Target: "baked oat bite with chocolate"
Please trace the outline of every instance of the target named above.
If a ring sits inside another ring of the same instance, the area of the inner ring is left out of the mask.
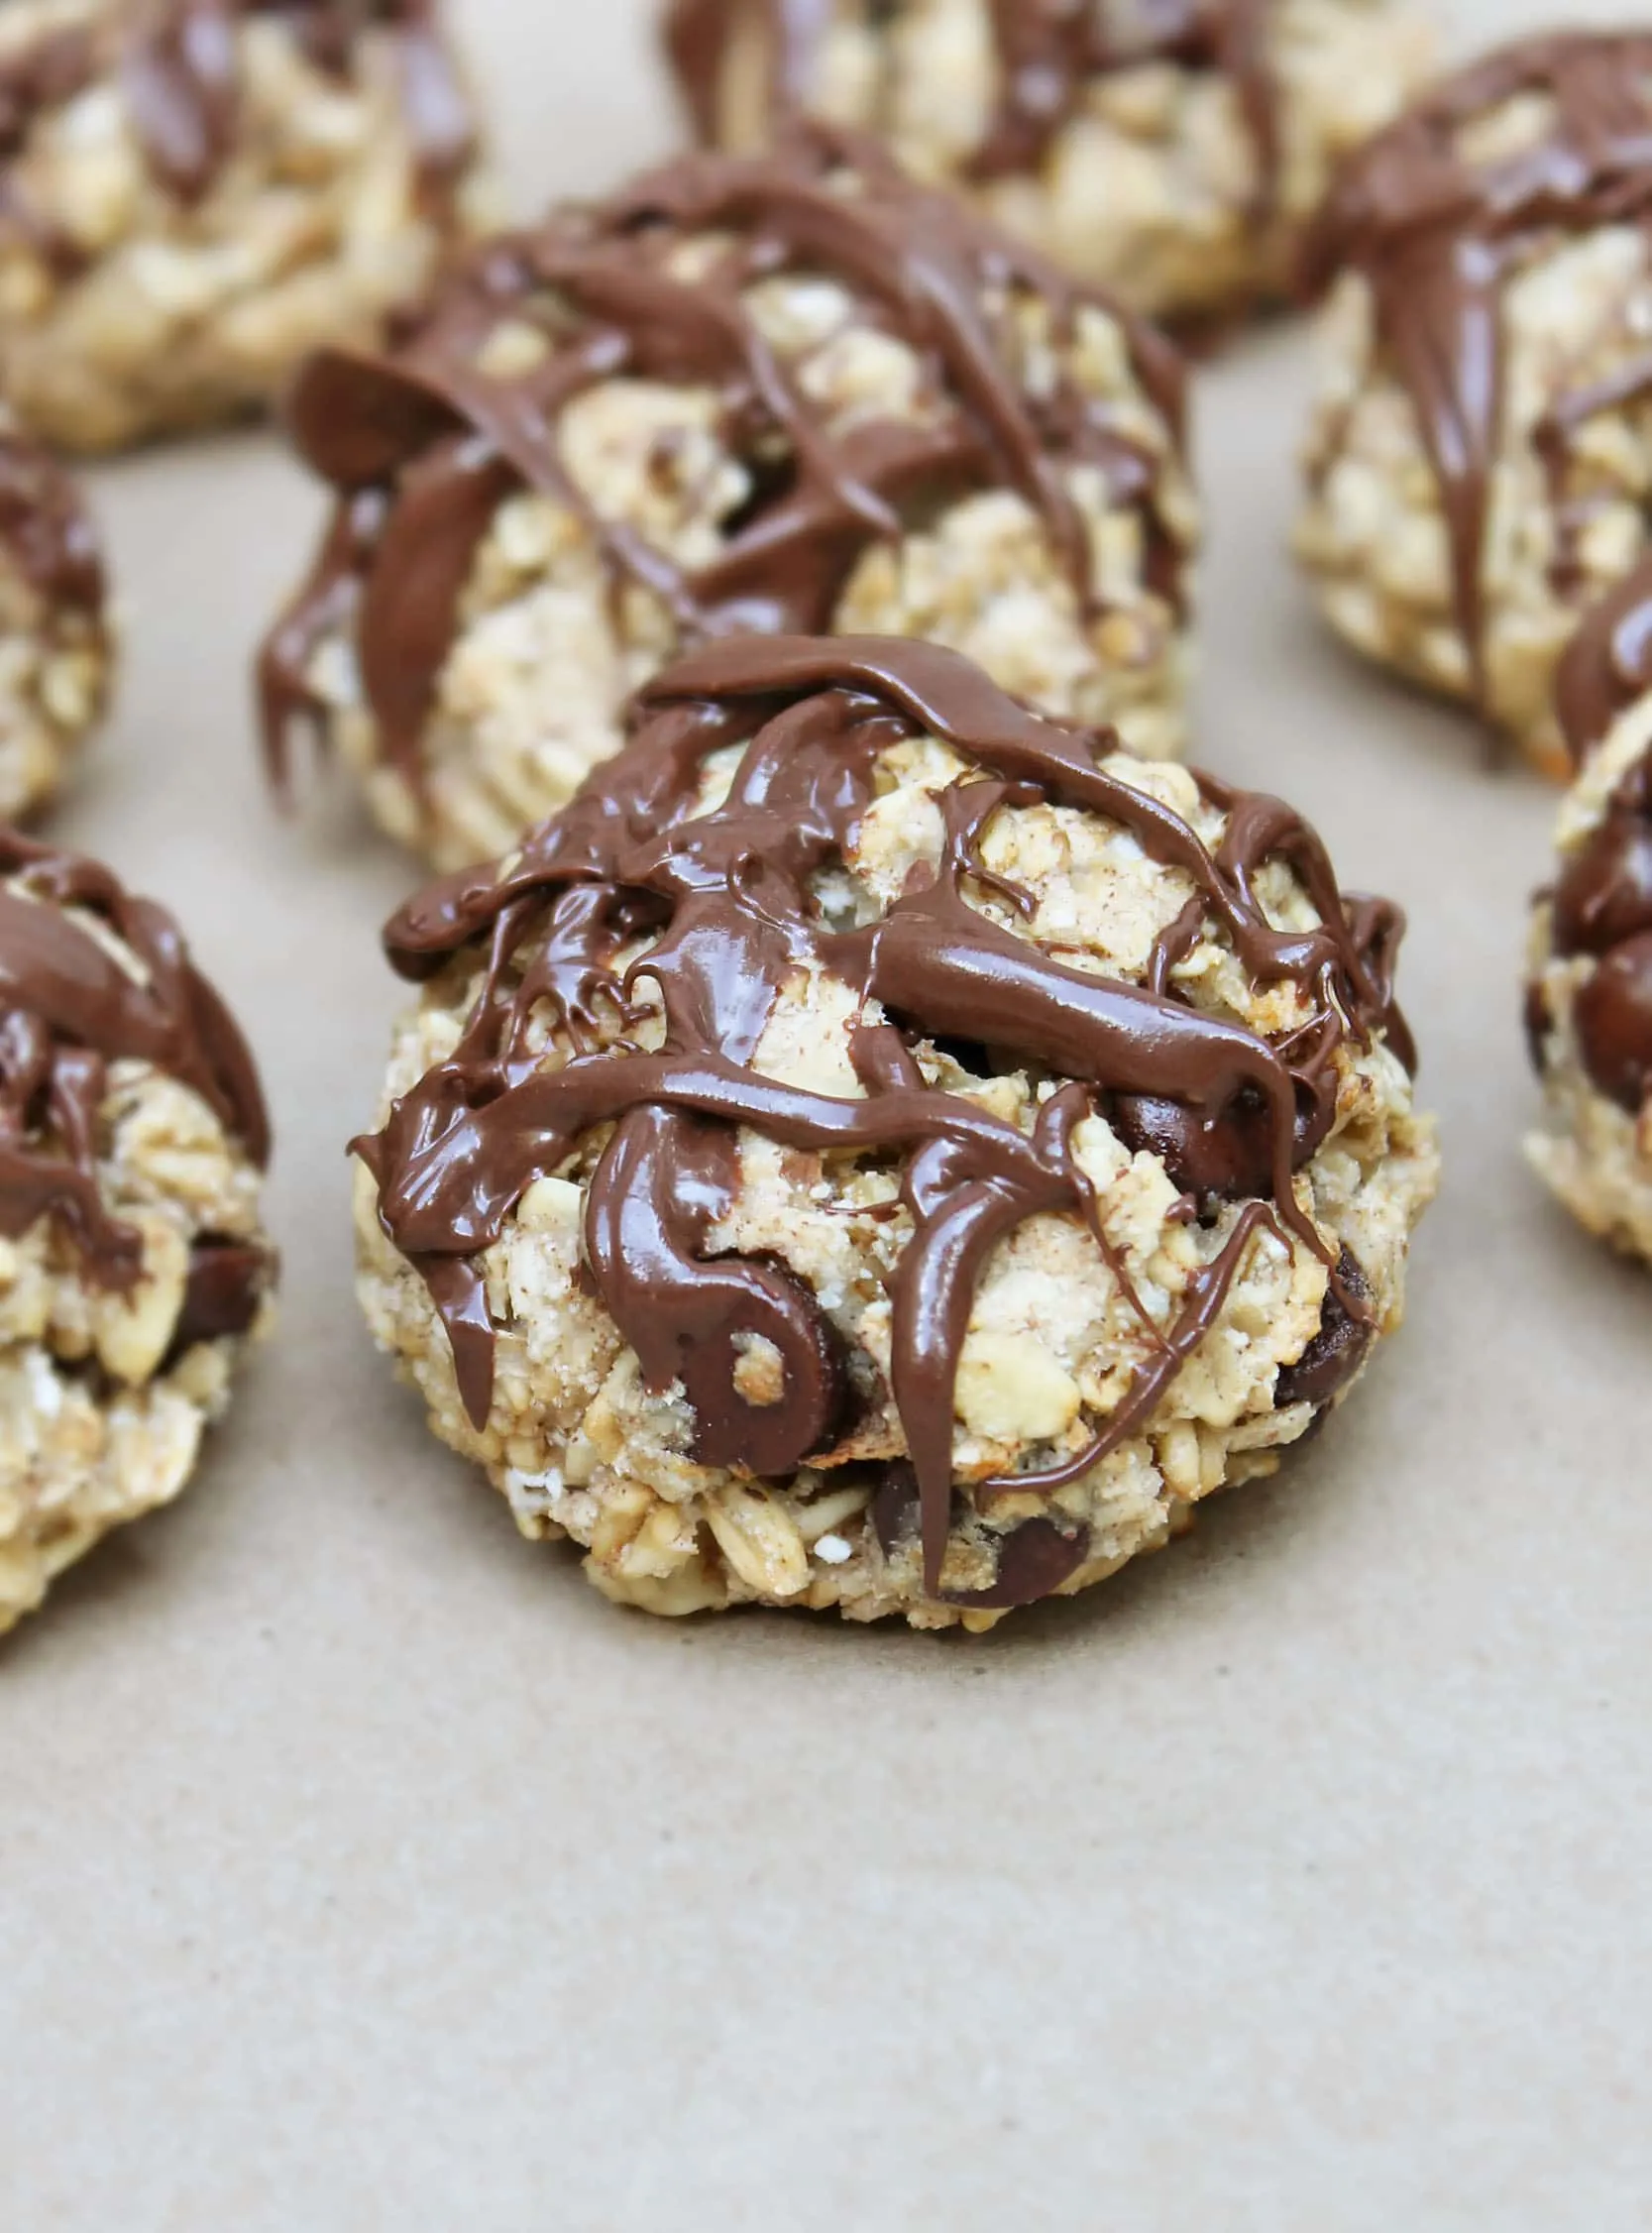
[[[569,798],[593,764],[618,748],[624,701],[688,644],[742,630],[879,631],[934,638],[968,652],[1013,693],[1059,715],[1116,724],[1136,751],[1157,758],[1181,746],[1196,513],[1182,454],[1182,367],[1169,346],[1097,292],[1074,286],[947,198],[914,185],[871,144],[803,128],[785,153],[765,160],[687,157],[596,207],[569,207],[477,253],[406,346],[390,357],[323,353],[296,384],[288,414],[302,455],[339,493],[337,514],[313,570],[269,639],[261,666],[266,735],[279,775],[291,729],[310,724],[361,775],[383,826],[445,866],[488,856]]]
[[[1402,918],[1386,902],[1342,895],[1318,838],[1289,809],[1026,713],[955,653],[904,640],[746,637],[693,653],[641,696],[626,748],[500,863],[440,882],[391,921],[386,950],[424,995],[396,1038],[381,1131],[357,1142],[361,1296],[376,1336],[425,1396],[437,1434],[484,1465],[529,1537],[572,1536],[607,1597],[667,1616],[754,1602],[986,1629],[1012,1608],[1085,1588],[1185,1527],[1200,1497],[1264,1473],[1349,1391],[1377,1338],[1399,1324],[1409,1238],[1437,1183],[1432,1126],[1413,1112],[1410,1042],[1392,995]]]
[[[1527,1034],[1545,1094],[1545,1127],[1528,1142],[1529,1161],[1555,1193],[1591,1231],[1652,1261],[1652,561],[1648,561],[1587,619],[1563,662],[1557,699],[1561,725],[1582,769],[1560,814],[1557,874],[1534,906],[1527,985]]]
[[[86,508],[70,479],[34,441],[20,433],[0,403],[0,823],[19,820],[57,792],[81,742],[104,711],[112,658],[104,569],[97,536]]]
[[[1393,116],[1431,68],[1436,45],[1424,9],[1409,0],[1092,0],[1061,6],[1014,0],[672,0],[664,10],[665,44],[699,134],[709,143],[749,150],[804,111],[879,133],[917,175],[967,190],[996,218],[1054,259],[1155,316],[1196,320],[1225,317],[1288,289],[1293,253],[1341,156]]]
[[[233,1370],[267,1317],[276,1261],[261,1226],[259,1199],[270,1130],[253,1058],[220,998],[193,966],[175,922],[155,903],[129,895],[106,868],[0,829],[0,1632],[39,1605],[53,1579],[114,1527],[175,1498],[193,1471],[205,1428],[226,1406]]]
[[[1508,47],[1443,82],[1346,167],[1307,258],[1309,285],[1328,291],[1325,374],[1307,453],[1308,492],[1297,546],[1332,625],[1356,648],[1426,687],[1467,700],[1553,773],[1566,768],[1552,698],[1557,664],[1583,614],[1633,567],[1648,544],[1647,489],[1652,486],[1652,33],[1561,34]]]
[[[443,26],[441,0],[8,0],[0,9],[0,392],[35,430],[67,449],[98,452],[244,414],[269,404],[304,353],[327,341],[375,341],[389,314],[422,294],[446,251],[495,217],[480,171],[470,99]]]

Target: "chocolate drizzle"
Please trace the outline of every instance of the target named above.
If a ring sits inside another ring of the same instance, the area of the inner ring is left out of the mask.
[[[1222,76],[1234,86],[1257,154],[1263,203],[1273,200],[1279,158],[1277,92],[1266,36],[1268,0],[1153,0],[1122,24],[1116,9],[1064,0],[984,0],[997,56],[997,101],[981,141],[965,164],[965,175],[978,180],[1038,172],[1096,79],[1156,62]],[[721,86],[728,56],[741,23],[752,16],[751,0],[670,0],[663,24],[664,43],[698,134],[710,145],[720,139]],[[763,0],[759,10],[769,45],[769,96],[774,109],[787,120],[809,108],[815,58],[831,17],[822,0]],[[886,7],[867,12],[885,18],[900,12]]]
[[[1616,784],[1602,822],[1566,862],[1550,898],[1553,949],[1559,959],[1589,955],[1597,965],[1578,991],[1573,1011],[1581,1056],[1589,1075],[1602,1093],[1636,1116],[1652,1090],[1652,749],[1651,745]],[[1604,642],[1616,631],[1603,619],[1599,631]]]
[[[107,587],[96,531],[70,477],[35,441],[10,431],[0,420],[0,542],[50,613],[77,613],[101,623]]]
[[[417,785],[420,743],[474,556],[504,495],[524,485],[569,506],[589,528],[617,584],[640,584],[660,599],[687,643],[745,630],[822,632],[864,550],[899,537],[911,507],[1006,484],[1036,506],[1084,611],[1095,612],[1088,534],[1067,483],[1073,467],[1099,468],[1116,500],[1139,510],[1150,584],[1178,605],[1188,554],[1160,504],[1159,462],[1066,378],[1037,394],[1022,381],[1012,299],[1032,294],[1047,305],[1059,342],[1087,304],[1121,320],[1136,377],[1180,441],[1183,381],[1177,356],[1149,330],[1003,238],[953,201],[913,184],[871,144],[803,126],[785,151],[760,161],[695,155],[658,170],[603,206],[558,209],[538,230],[501,239],[479,252],[396,356],[323,352],[296,383],[288,417],[302,454],[340,492],[341,507],[317,564],[266,644],[259,674],[268,759],[280,781],[294,724],[325,718],[306,677],[316,646],[351,614],[384,756]],[[630,527],[598,513],[560,456],[560,414],[585,391],[613,378],[704,385],[717,393],[723,440],[752,466],[753,486],[710,566],[684,570]],[[909,344],[922,364],[921,407],[911,419],[862,417],[834,432],[764,336],[745,297],[753,283],[785,273],[830,277],[853,296],[858,319]],[[540,360],[514,375],[484,371],[487,345],[507,322],[542,336]],[[690,272],[673,258],[710,235],[720,243]]]
[[[209,191],[236,147],[242,86],[235,35],[249,16],[275,16],[287,27],[314,65],[341,80],[352,75],[356,43],[369,30],[382,29],[395,39],[405,118],[413,146],[421,202],[433,221],[449,217],[455,185],[475,156],[476,138],[469,104],[439,23],[436,0],[136,0],[112,15],[127,21],[51,33],[0,57],[0,224],[11,223],[66,278],[83,261],[73,243],[29,209],[4,170],[23,152],[36,117],[65,104],[106,76],[118,80],[133,130],[154,178],[178,201],[196,203]]]
[[[1349,161],[1314,229],[1302,268],[1308,292],[1322,293],[1343,271],[1357,272],[1371,286],[1378,346],[1414,408],[1448,526],[1455,614],[1482,706],[1487,697],[1484,569],[1492,471],[1503,433],[1507,382],[1503,292],[1516,269],[1551,237],[1612,225],[1652,225],[1652,33],[1561,34],[1516,43],[1443,80]],[[1589,511],[1567,498],[1571,452],[1579,426],[1652,391],[1652,350],[1597,386],[1563,397],[1539,421],[1532,438],[1548,475],[1560,531],[1553,573],[1558,594],[1575,596],[1583,584],[1578,551]],[[1488,115],[1525,96],[1549,103],[1548,121],[1538,143],[1506,157],[1477,163],[1463,136]]]
[[[99,1186],[100,1111],[111,1062],[142,1060],[197,1091],[261,1167],[270,1156],[269,1124],[254,1062],[239,1030],[216,992],[192,966],[178,927],[158,904],[129,895],[106,868],[0,829],[0,1236],[15,1240],[48,1215],[73,1240],[94,1285],[125,1290],[142,1270],[139,1235],[104,1209]],[[140,982],[90,930],[64,910],[82,911],[129,948],[146,974]],[[197,1307],[219,1317],[234,1306],[220,1276],[211,1291],[196,1294]]]
[[[1146,1359],[1118,1407],[1050,1468],[987,1482],[976,1501],[1071,1483],[1144,1424],[1220,1313],[1259,1233],[1269,1229],[1318,1253],[1350,1321],[1368,1317],[1362,1291],[1298,1204],[1291,1180],[1330,1129],[1338,1047],[1381,1033],[1405,1062],[1413,1054],[1391,988],[1403,918],[1386,903],[1343,898],[1318,838],[1277,801],[1202,785],[1228,822],[1214,853],[1183,819],[1100,764],[1109,735],[1065,730],[1021,710],[968,663],[931,644],[748,637],[692,654],[643,695],[628,745],[498,868],[450,876],[404,907],[385,929],[386,951],[400,974],[421,981],[467,953],[482,967],[482,984],[457,1049],[394,1104],[383,1131],[353,1144],[375,1176],[385,1231],[424,1280],[450,1334],[463,1401],[479,1428],[492,1407],[495,1335],[479,1262],[533,1179],[557,1172],[600,1127],[612,1127],[587,1189],[586,1254],[597,1288],[657,1390],[681,1379],[696,1412],[701,1460],[774,1478],[829,1456],[847,1426],[848,1385],[829,1321],[802,1280],[783,1266],[707,1253],[709,1231],[736,1181],[738,1126],[816,1155],[899,1154],[912,1231],[893,1280],[893,1395],[917,1482],[928,1589],[936,1591],[952,1502],[953,1386],[979,1275],[994,1246],[1039,1211],[1083,1219],[1140,1314]],[[1107,818],[1194,888],[1139,984],[1078,969],[990,919],[967,894],[990,889],[1020,913],[1028,901],[985,871],[977,847],[999,809],[1046,801]],[[1072,1151],[1073,1130],[1092,1110],[1165,1157],[1195,1215],[1240,1201],[1224,1243],[1162,1329],[1141,1309]],[[865,929],[832,929],[814,896],[817,878],[841,863],[870,801],[877,757],[905,735],[941,736],[971,765],[940,795],[944,856]],[[814,968],[851,987],[862,1009],[849,1046],[863,1098],[834,1098],[765,1077],[751,1061],[781,985]],[[1260,984],[1295,984],[1314,1012],[1280,1045],[1184,1004],[1170,974],[1210,926]],[[961,1035],[1049,1082],[1029,1132],[926,1081],[916,1045]],[[1266,861],[1288,861],[1322,919],[1307,932],[1272,928],[1254,888]],[[734,1383],[739,1336],[771,1341],[784,1364],[784,1400],[756,1409]],[[744,747],[726,799],[709,814],[695,812],[701,762],[721,746]],[[657,987],[666,1033],[658,1054],[627,1041],[638,979]],[[1043,1575],[1085,1554],[1040,1537],[1024,1554]],[[879,1527],[898,1528],[897,1505],[880,1495]],[[528,1032],[549,1015],[554,1055]]]

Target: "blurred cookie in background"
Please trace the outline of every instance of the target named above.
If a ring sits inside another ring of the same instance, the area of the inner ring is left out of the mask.
[[[338,494],[322,550],[266,643],[260,671],[266,736],[277,775],[306,727],[359,774],[380,823],[442,866],[488,857],[570,797],[593,765],[617,748],[626,700],[688,644],[743,630],[873,631],[929,637],[970,654],[1017,696],[1060,716],[1113,725],[1143,757],[1173,755],[1183,743],[1198,518],[1184,454],[1182,366],[1172,346],[1102,292],[1069,280],[955,200],[913,183],[873,142],[802,126],[785,151],[756,159],[687,156],[592,206],[570,205],[477,250],[393,352],[323,352],[297,380],[287,416],[300,453]]]
[[[9,0],[0,11],[0,392],[34,429],[69,450],[103,451],[265,407],[304,353],[327,340],[373,340],[389,314],[420,295],[454,243],[498,215],[479,168],[479,137],[468,86],[433,0]]]
[[[1647,491],[1652,485],[1652,33],[1551,35],[1507,47],[1443,81],[1346,167],[1315,233],[1307,277],[1326,294],[1323,374],[1307,450],[1307,491],[1296,547],[1333,628],[1361,652],[1416,682],[1472,704],[1489,726],[1554,774],[1569,767],[1554,701],[1557,667],[1581,617],[1648,549]]]
[[[113,655],[105,569],[91,515],[69,476],[31,438],[22,433],[0,403],[0,823],[19,821],[55,795],[66,780],[78,748],[105,709]]]
[[[743,150],[782,136],[799,111],[878,133],[919,177],[962,188],[1020,237],[1153,316],[1201,324],[1289,293],[1296,247],[1341,156],[1395,114],[1433,66],[1436,45],[1426,9],[1411,0],[1101,0],[1065,7],[984,0],[670,0],[662,19],[665,46],[700,137],[712,144]]]

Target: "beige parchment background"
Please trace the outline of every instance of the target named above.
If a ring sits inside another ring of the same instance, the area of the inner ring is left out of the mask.
[[[284,1321],[183,1504],[105,1547],[0,1654],[0,2224],[21,2233],[546,2233],[546,2229],[811,2228],[1607,2229],[1652,2225],[1652,1284],[1597,1253],[1527,1180],[1516,1146],[1532,1108],[1514,988],[1527,893],[1544,872],[1553,800],[1531,778],[1488,778],[1466,726],[1352,665],[1321,636],[1282,555],[1305,384],[1303,336],[1285,326],[1252,339],[1202,380],[1198,427],[1212,513],[1203,759],[1306,805],[1350,880],[1398,893],[1414,916],[1406,985],[1450,1158],[1449,1188],[1418,1250],[1412,1321],[1333,1430],[1276,1483],[1237,1493],[1172,1553],[978,1643],[765,1616],[674,1628],[608,1610],[562,1553],[530,1550],[372,1355],[350,1297],[344,1138],[371,1114],[395,993],[375,938],[408,871],[333,800],[282,828],[261,794],[246,712],[247,649],[306,550],[319,502],[271,439],[251,435],[121,464],[94,477],[131,621],[120,716],[57,830],[172,903],[257,1041],[279,1124],[272,1214],[287,1258]],[[669,142],[671,114],[646,58],[647,0],[461,0],[522,200],[603,183]],[[1563,0],[1458,0],[1460,40],[1575,13]]]

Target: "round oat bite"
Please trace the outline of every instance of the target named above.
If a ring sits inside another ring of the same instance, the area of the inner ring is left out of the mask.
[[[1648,542],[1647,487],[1652,486],[1652,34],[1560,34],[1507,48],[1443,82],[1346,167],[1306,258],[1309,287],[1328,290],[1325,374],[1307,453],[1308,494],[1297,545],[1334,628],[1360,650],[1427,687],[1468,700],[1552,773],[1566,770],[1552,695],[1557,664],[1582,613],[1632,568]]]
[[[112,655],[106,605],[106,581],[96,531],[72,482],[33,441],[19,433],[0,403],[0,823],[18,820],[57,792],[77,748],[105,709]]]
[[[1028,714],[952,652],[904,640],[750,637],[694,653],[642,695],[626,748],[498,865],[454,875],[405,907],[385,933],[392,962],[426,989],[396,1038],[382,1130],[359,1142],[360,1291],[375,1334],[425,1396],[437,1434],[484,1465],[529,1537],[572,1536],[605,1595],[667,1616],[753,1602],[985,1629],[1012,1608],[1084,1588],[1185,1527],[1200,1497],[1267,1472],[1350,1389],[1376,1337],[1399,1324],[1409,1237],[1437,1182],[1432,1127],[1412,1111],[1411,1049],[1390,982],[1403,923],[1386,902],[1342,896],[1318,838],[1290,810]]]
[[[1563,728],[1583,768],[1560,814],[1556,879],[1537,899],[1532,920],[1527,994],[1528,1037],[1545,1092],[1545,1128],[1528,1142],[1528,1156],[1540,1175],[1589,1230],[1652,1261],[1652,561],[1647,561],[1584,623],[1562,666],[1558,696]]]
[[[439,0],[7,0],[0,8],[0,391],[34,429],[66,448],[99,452],[265,407],[303,354],[326,340],[374,340],[388,314],[420,294],[453,242],[490,220],[467,93],[440,24]]]
[[[270,1133],[255,1066],[237,1028],[217,995],[193,967],[176,924],[156,904],[129,895],[106,868],[0,830],[0,1632],[40,1604],[53,1578],[115,1526],[174,1498],[192,1473],[205,1427],[226,1405],[232,1370],[267,1318],[276,1262],[260,1223],[259,1192]]]
[[[967,651],[1016,694],[1060,715],[1116,723],[1137,751],[1157,758],[1181,746],[1196,512],[1183,460],[1181,361],[1158,336],[993,232],[952,199],[914,185],[872,144],[803,127],[785,154],[757,161],[694,155],[644,177],[604,205],[556,209],[541,227],[480,249],[406,346],[390,357],[324,353],[297,382],[288,413],[301,453],[339,492],[339,508],[314,567],[267,643],[261,666],[266,737],[279,777],[292,727],[310,724],[361,776],[382,825],[445,867],[496,853],[571,795],[592,765],[618,747],[624,701],[689,643],[749,628],[925,635]]]
[[[1093,0],[1063,7],[997,0],[673,0],[664,11],[665,44],[698,132],[709,143],[749,150],[799,110],[879,132],[918,176],[968,189],[995,217],[1046,253],[1151,315],[1198,322],[1221,319],[1287,290],[1294,251],[1341,156],[1393,116],[1432,67],[1436,44],[1424,9],[1409,0]]]

